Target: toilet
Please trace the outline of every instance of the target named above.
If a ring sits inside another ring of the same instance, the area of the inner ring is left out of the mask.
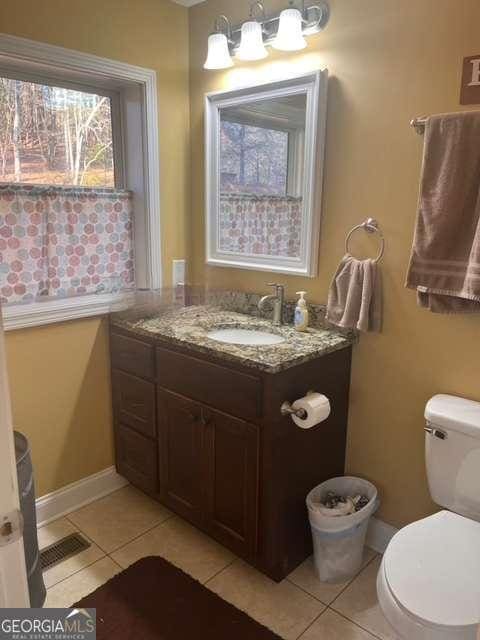
[[[426,466],[429,488],[433,500],[445,510],[406,526],[393,537],[383,557],[377,580],[377,592],[380,605],[385,616],[399,637],[405,640],[480,640],[480,403],[449,395],[435,395],[426,405]]]

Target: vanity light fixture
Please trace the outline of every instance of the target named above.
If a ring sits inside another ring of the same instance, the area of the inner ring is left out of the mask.
[[[264,59],[269,55],[263,41],[263,31],[261,23],[254,19],[254,12],[257,7],[260,11],[265,19],[265,12],[262,2],[255,2],[250,9],[250,20],[244,22],[241,28],[240,44],[238,49],[235,54],[235,57],[243,61],[252,61]]]
[[[289,7],[269,16],[265,14],[263,2],[254,2],[250,8],[250,19],[239,25],[231,27],[228,18],[223,15],[219,16],[215,22],[215,30],[208,38],[208,54],[204,69],[225,69],[233,66],[232,52],[238,60],[251,61],[263,59],[268,55],[266,45],[282,51],[298,51],[305,48],[307,44],[305,37],[322,31],[328,22],[330,14],[329,6],[326,0],[318,0],[315,4],[306,5],[304,0],[298,1],[290,0]],[[257,10],[261,11],[261,16],[254,18]],[[227,26],[222,29],[220,25],[221,21]],[[297,9],[296,4],[302,5]]]
[[[229,46],[229,41],[231,41],[231,35],[230,22],[226,16],[222,15],[215,20],[215,31],[208,37],[208,51],[207,58],[204,64],[204,69],[213,70],[225,69],[233,66],[233,62],[231,56]],[[226,33],[220,28],[220,21],[224,21]]]
[[[302,13],[297,8],[289,8],[282,11],[280,15],[278,31],[276,36],[272,43],[272,47],[278,50],[285,51],[298,51],[307,47],[307,43],[303,35],[303,22]]]

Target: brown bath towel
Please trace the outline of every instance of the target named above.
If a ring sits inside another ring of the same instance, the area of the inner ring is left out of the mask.
[[[427,120],[424,155],[417,222],[406,286],[417,290],[418,303],[434,312],[441,313],[465,313],[480,312],[480,111],[433,116]]]
[[[347,253],[343,258],[332,281],[328,297],[326,318],[331,323],[341,327],[355,329],[362,331],[380,331],[382,316],[382,295],[380,271],[375,260],[358,260]]]

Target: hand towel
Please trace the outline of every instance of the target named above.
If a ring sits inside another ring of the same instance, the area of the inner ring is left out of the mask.
[[[440,115],[431,117],[426,122],[425,144],[418,213],[411,257],[407,276],[406,287],[417,289],[417,298],[419,305],[437,313],[465,313],[480,312],[480,111]]]
[[[341,327],[355,329],[362,331],[380,331],[382,320],[382,292],[380,271],[376,261],[371,259],[359,260],[347,254],[343,258],[332,281],[328,297],[326,318],[331,323]]]

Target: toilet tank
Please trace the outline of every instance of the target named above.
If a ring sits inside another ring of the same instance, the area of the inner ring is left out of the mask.
[[[429,488],[433,500],[439,505],[458,514],[480,521],[480,403],[455,396],[440,394],[430,399],[426,406],[425,417],[427,422],[426,441],[426,466]]]

